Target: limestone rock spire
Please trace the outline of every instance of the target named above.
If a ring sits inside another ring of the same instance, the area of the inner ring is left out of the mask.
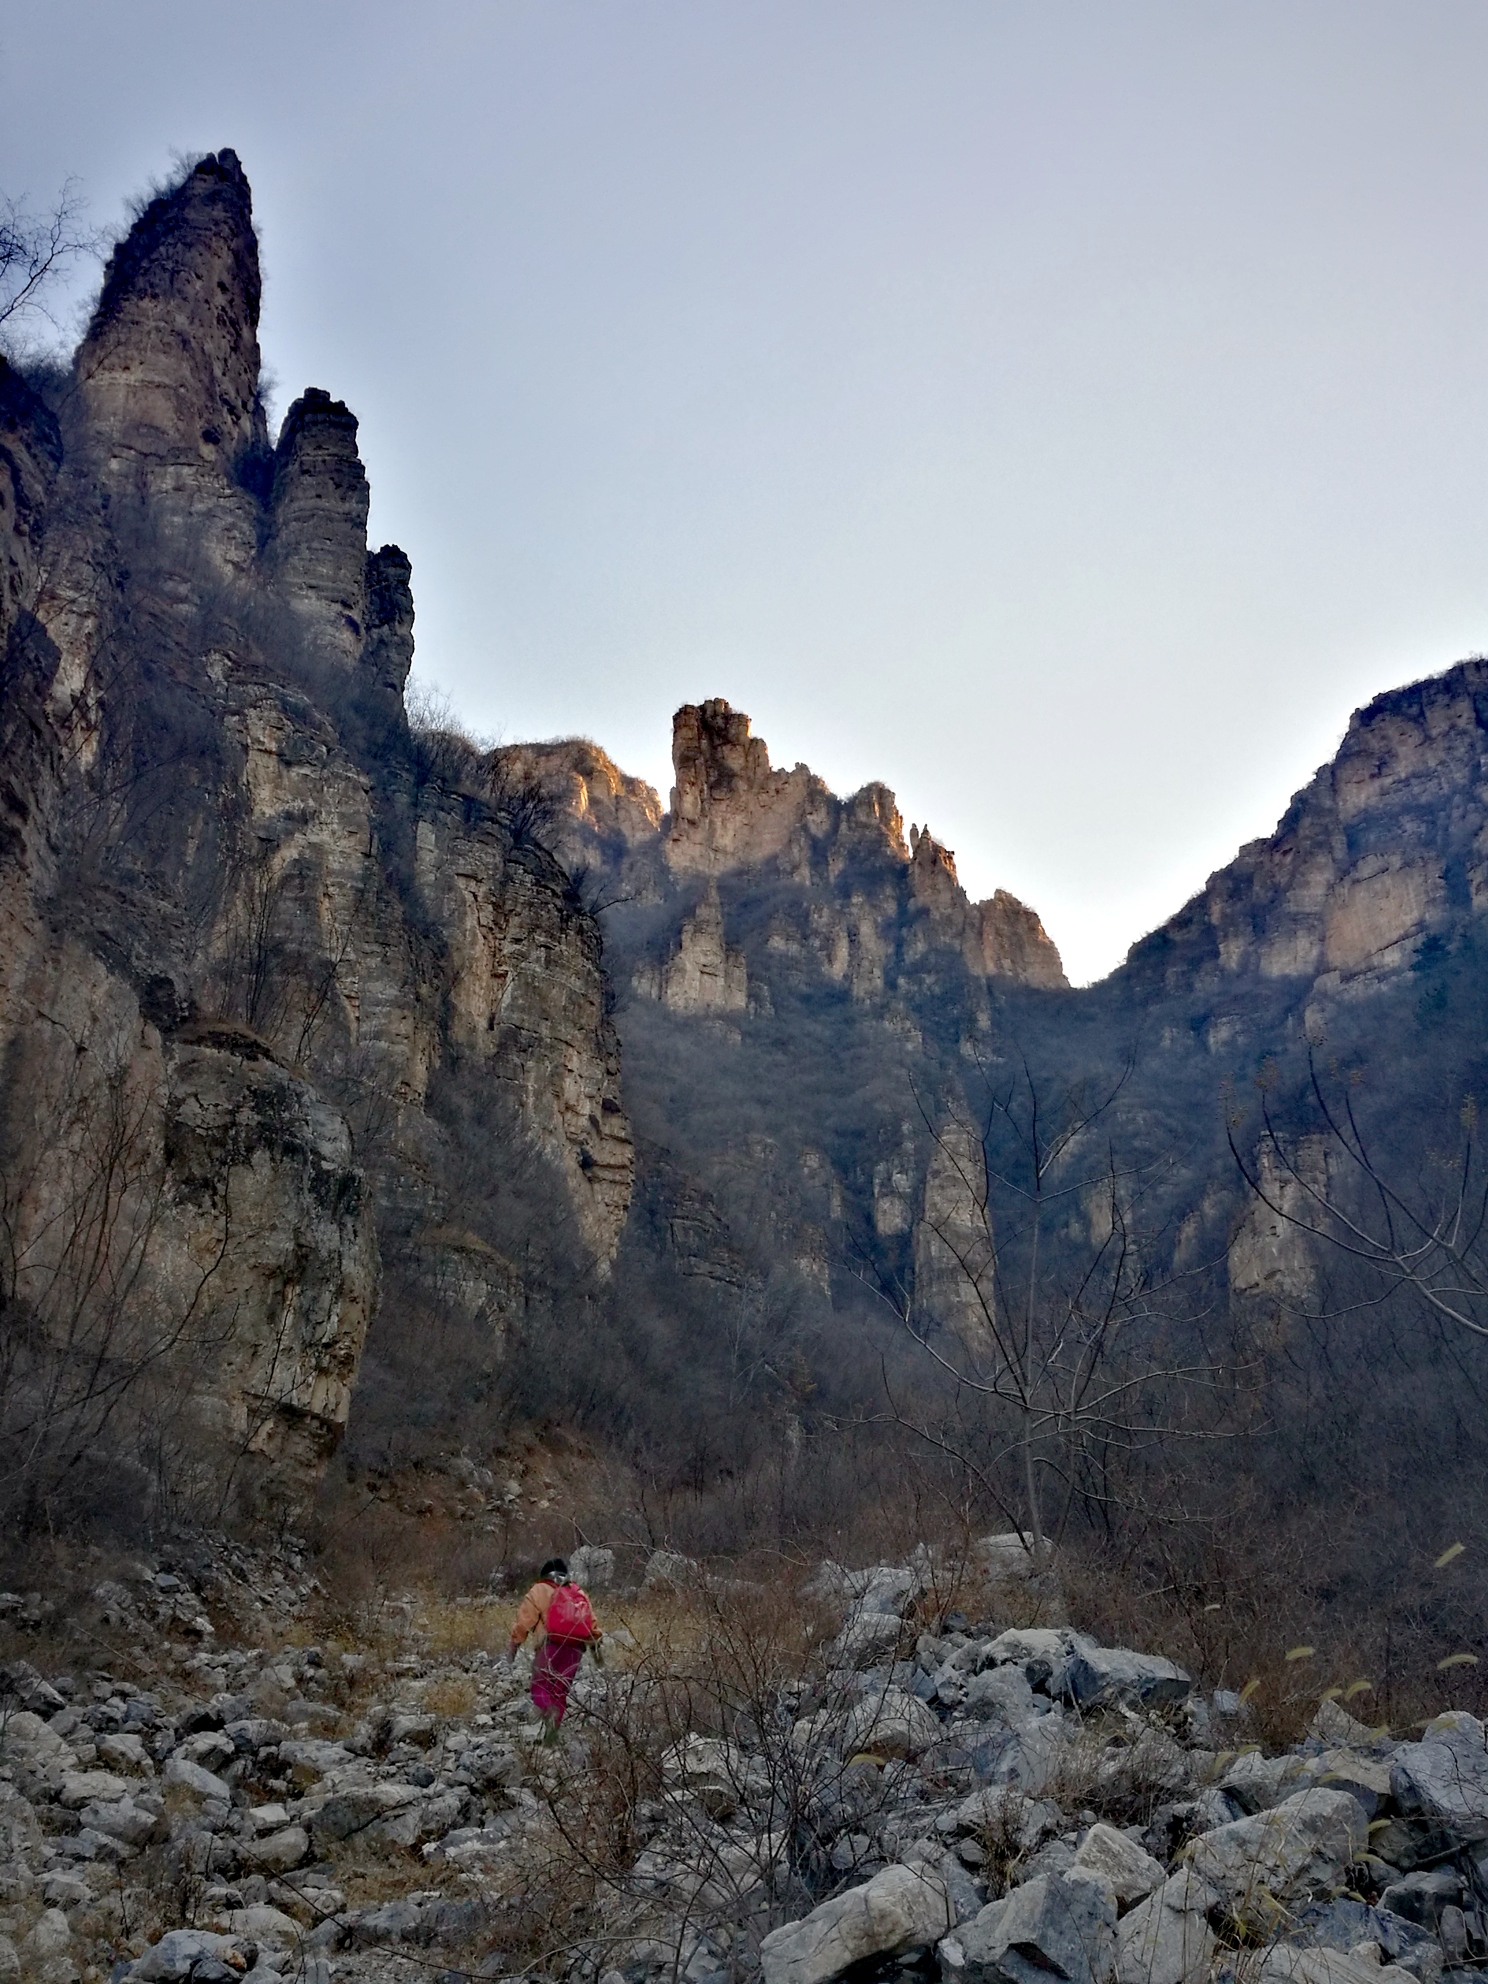
[[[292,406],[284,422],[275,453],[268,557],[287,596],[320,639],[350,662],[360,655],[367,628],[367,523],[371,496],[357,446],[358,421],[345,405],[320,388],[309,388]]]
[[[205,155],[177,184],[151,201],[110,256],[97,309],[77,356],[77,380],[84,415],[100,452],[99,471],[115,486],[134,477],[142,495],[194,494],[207,482],[235,479],[246,461],[265,446],[263,415],[258,398],[260,275],[250,187],[234,151]]]
[[[361,663],[372,681],[380,688],[399,698],[403,695],[414,654],[414,611],[410,560],[398,545],[389,544],[367,555],[365,569],[367,631]]]

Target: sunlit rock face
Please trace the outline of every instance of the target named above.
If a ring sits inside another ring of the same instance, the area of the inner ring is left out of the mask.
[[[1127,969],[1171,983],[1222,983],[1227,976],[1309,980],[1319,1009],[1409,971],[1425,938],[1453,933],[1488,903],[1488,662],[1472,660],[1428,680],[1382,695],[1354,715],[1338,753],[1295,798],[1274,835],[1246,846],[1178,915],[1132,950]]]
[[[1035,912],[1005,890],[997,890],[992,897],[975,905],[982,964],[987,974],[1031,985],[1053,988],[1067,985],[1058,951]]]
[[[165,1331],[209,1263],[211,1329],[182,1328],[170,1354],[227,1471],[240,1459],[269,1492],[304,1494],[342,1432],[378,1284],[379,1229],[415,1246],[472,1162],[544,1170],[576,1258],[601,1274],[615,1251],[629,1202],[633,1160],[597,925],[553,856],[418,753],[402,710],[415,624],[409,560],[396,546],[367,547],[368,490],[352,412],[320,389],[298,398],[271,450],[258,397],[258,263],[248,184],[232,152],[204,158],[146,207],[114,253],[59,421],[9,372],[0,373],[0,627],[6,638],[0,773],[8,823],[0,833],[0,1057],[36,1074],[8,1128],[6,1187],[24,1220],[41,1221],[66,1184],[48,1158],[64,1115],[85,1138],[125,1092],[136,1098],[135,1159],[158,1199],[146,1272]],[[522,1301],[521,1273],[502,1261],[504,1300]],[[54,1022],[69,1006],[87,1055]]]
[[[769,1235],[755,1272],[768,1276],[790,1261],[812,1300],[831,1299],[854,1217],[934,1291],[930,1299],[958,1329],[971,1330],[971,1313],[953,1299],[945,1247],[924,1222],[944,1219],[952,1185],[913,1093],[920,1083],[933,1121],[942,1107],[946,1051],[973,1065],[991,1038],[993,1004],[1009,989],[1066,991],[1058,954],[1035,914],[1005,892],[973,904],[959,882],[954,855],[925,828],[906,830],[892,790],[876,781],[841,799],[809,767],[778,768],[743,712],[715,698],[678,709],[672,722],[673,783],[667,812],[587,741],[505,747],[495,754],[506,782],[535,779],[551,803],[550,843],[602,904],[610,971],[623,991],[616,1019],[627,1044],[629,1090],[652,1125],[647,1196],[666,1208],[659,1222],[682,1273],[695,1272],[690,1207],[705,1200],[726,1233],[734,1280],[751,1278],[743,1264]],[[820,1082],[845,1094],[865,1077],[882,1091],[843,1144],[806,1117],[800,1097]]]
[[[894,793],[876,783],[841,801],[806,767],[772,768],[765,740],[751,736],[750,718],[718,699],[679,709],[673,725],[674,784],[663,848],[666,863],[677,874],[702,872],[717,876],[752,869],[778,868],[808,888],[818,884],[826,894],[848,868],[866,863],[880,870],[877,924],[915,907],[923,912],[924,931],[908,941],[948,946],[962,952],[971,971],[1029,984],[1061,986],[1066,983],[1057,951],[1035,914],[1003,890],[983,904],[970,904],[957,875],[954,856],[925,830],[912,828],[907,846]],[[861,907],[828,918],[828,968],[840,977],[865,949],[865,918]],[[866,950],[879,948],[869,935]]]
[[[698,870],[712,873],[779,860],[796,872],[809,871],[811,841],[830,831],[836,806],[824,783],[801,764],[790,772],[771,768],[767,745],[750,734],[750,719],[719,698],[679,709],[674,718],[672,751],[675,777],[664,853],[671,869],[683,873]]]

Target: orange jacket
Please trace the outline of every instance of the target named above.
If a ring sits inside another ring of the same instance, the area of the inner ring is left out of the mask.
[[[532,1635],[535,1648],[546,1638],[545,1621],[547,1611],[556,1587],[549,1582],[538,1580],[530,1589],[519,1606],[511,1631],[510,1649],[513,1653]]]

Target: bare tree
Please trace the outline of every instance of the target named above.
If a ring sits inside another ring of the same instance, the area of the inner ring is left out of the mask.
[[[1309,1051],[1308,1088],[1317,1118],[1310,1136],[1289,1135],[1275,1119],[1269,1087],[1260,1088],[1261,1131],[1253,1159],[1242,1153],[1236,1119],[1228,1124],[1229,1149],[1252,1194],[1280,1223],[1369,1269],[1381,1294],[1412,1294],[1440,1319],[1479,1337],[1488,1337],[1488,1179],[1477,1143],[1477,1106],[1471,1095],[1462,1103],[1451,1149],[1433,1157],[1411,1186],[1381,1157],[1355,1111],[1357,1074],[1330,1096]]]
[[[1198,1436],[1201,1422],[1191,1415],[1194,1393],[1217,1388],[1221,1374],[1209,1358],[1193,1353],[1201,1314],[1179,1314],[1150,1236],[1138,1232],[1136,1212],[1158,1166],[1120,1163],[1109,1122],[1131,1068],[1093,1094],[1076,1086],[1051,1101],[1022,1061],[1003,1082],[988,1081],[983,1110],[920,1108],[931,1137],[930,1167],[912,1274],[886,1274],[860,1249],[860,1277],[893,1312],[942,1380],[942,1411],[901,1403],[884,1373],[895,1419],[964,1470],[994,1505],[1013,1518],[1036,1567],[1044,1567],[1077,1502],[1108,1511],[1122,1502],[1129,1467],[1140,1453],[1170,1438]]]
[[[24,200],[0,195],[0,331],[38,314],[51,320],[47,305],[48,294],[69,264],[79,256],[96,250],[96,238],[81,226],[85,206],[74,179],[66,181],[55,203],[45,213],[33,213]]]
[[[30,1135],[6,1153],[0,1180],[0,1451],[0,1499],[23,1529],[35,1525],[84,1468],[117,1448],[141,1452],[146,1417],[157,1435],[184,1403],[180,1360],[208,1350],[231,1331],[231,1318],[217,1313],[213,1292],[231,1240],[226,1213],[210,1243],[182,1279],[165,1272],[170,1195],[155,1089],[132,1065],[128,1041],[99,1032],[73,1042],[56,1088],[32,1067],[27,1085],[34,1111]]]

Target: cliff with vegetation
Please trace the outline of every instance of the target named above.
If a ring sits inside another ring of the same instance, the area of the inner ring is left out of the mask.
[[[1474,1206],[1488,877],[1488,663],[1474,661],[1372,703],[1287,815],[1099,986],[1073,991],[1036,913],[1004,892],[970,901],[949,851],[877,782],[842,798],[804,765],[778,766],[744,714],[713,698],[677,710],[666,800],[585,738],[488,749],[405,705],[415,615],[408,557],[367,543],[368,491],[354,413],[322,389],[304,391],[271,435],[259,391],[257,246],[242,168],[225,152],[202,160],[142,210],[110,261],[92,323],[66,372],[0,370],[0,1049],[7,1073],[0,1105],[0,1428],[21,1459],[6,1488],[22,1531],[124,1509],[196,1520],[459,1468],[466,1520],[500,1523],[484,1475],[539,1427],[619,1470],[648,1543],[782,1542],[910,1492],[1006,1516],[1105,1531],[1180,1583],[1200,1559],[1161,1531],[1170,1508],[1233,1554],[1319,1505],[1318,1455],[1350,1490],[1350,1521],[1430,1529],[1466,1492],[1483,1460],[1476,1366],[1461,1346],[1488,1317]],[[1369,1604],[1405,1546],[1399,1535],[1350,1577]],[[1433,1237],[1430,1287],[1398,1230]],[[1118,1417],[1081,1417],[1097,1371]]]
[[[9,1361],[4,1406],[16,1430],[48,1417],[60,1445],[33,1470],[36,1493],[60,1492],[76,1457],[130,1420],[123,1448],[200,1443],[221,1475],[294,1495],[315,1479],[343,1431],[384,1257],[412,1291],[458,1276],[494,1329],[522,1297],[523,1267],[474,1175],[501,1148],[511,1171],[545,1178],[574,1257],[604,1271],[625,1220],[633,1165],[595,925],[552,856],[513,835],[493,806],[451,792],[410,739],[401,698],[414,647],[409,561],[395,546],[367,547],[368,492],[352,413],[316,388],[297,399],[271,446],[259,391],[259,271],[248,184],[233,153],[206,157],[145,209],[111,256],[97,308],[69,375],[39,395],[0,369],[0,596],[5,644],[4,824],[0,850],[0,1055],[4,1055],[5,1307],[35,1319],[26,1355]]]

